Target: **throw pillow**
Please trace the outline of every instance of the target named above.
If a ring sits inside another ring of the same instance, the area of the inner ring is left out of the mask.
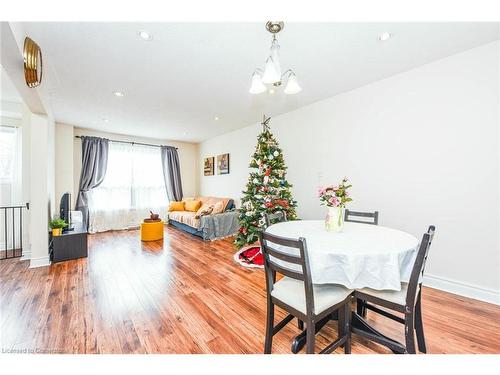
[[[196,220],[197,219],[201,218],[201,216],[210,215],[212,212],[214,207],[212,206],[214,205],[203,204],[197,212],[195,216]]]
[[[212,214],[216,214],[221,213],[224,211],[224,202],[222,201],[218,201],[220,202],[215,203],[213,209]]]
[[[190,201],[186,201],[184,205],[186,211],[195,212],[197,212],[201,206],[202,204],[203,203],[199,200],[188,200]]]
[[[168,211],[170,212],[177,211],[183,211],[185,210],[185,206],[183,201],[177,202],[179,201],[172,201],[170,203]]]

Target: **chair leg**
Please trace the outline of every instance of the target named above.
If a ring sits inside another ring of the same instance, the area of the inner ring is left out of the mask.
[[[313,321],[311,320],[307,320],[306,325],[306,353],[309,354],[314,354],[315,352],[315,325]]]
[[[268,301],[267,308],[266,332],[265,338],[264,353],[265,354],[270,354],[272,349],[272,345],[274,320],[274,304],[270,301]]]
[[[416,354],[415,343],[414,321],[414,313],[412,312],[410,313],[406,313],[405,316],[405,334],[406,350],[407,354]]]
[[[356,306],[357,314],[363,317],[366,317],[367,310],[364,305],[364,301],[358,298],[357,300],[356,298]]]
[[[419,351],[423,353],[426,353],[426,348],[424,332],[423,327],[423,323],[421,305],[421,291],[419,291],[415,308],[415,327],[417,339],[418,347]]]
[[[344,326],[343,333],[346,337],[346,341],[344,345],[344,353],[346,354],[350,354],[351,352],[351,311],[350,304],[349,302],[344,305],[343,311],[344,315]]]
[[[338,334],[338,338],[342,338],[345,334],[345,316],[344,307],[345,306],[341,307],[337,310],[337,324]],[[344,347],[344,345],[339,346],[342,347]]]
[[[298,328],[303,331],[304,329],[304,322],[302,320],[298,319]]]

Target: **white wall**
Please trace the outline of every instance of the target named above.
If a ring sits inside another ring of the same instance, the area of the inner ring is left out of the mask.
[[[429,224],[436,224],[437,232],[427,267],[427,284],[433,286],[500,304],[499,213],[499,137],[498,133],[499,111],[499,42],[495,42],[423,66],[418,68],[273,118],[270,125],[284,151],[289,181],[294,184],[293,193],[298,202],[298,214],[305,219],[322,219],[326,214],[315,196],[317,186],[337,182],[344,176],[348,176],[353,184],[351,209],[380,210],[380,224],[406,231],[420,237]],[[239,198],[248,176],[248,167],[261,127],[257,124],[200,143],[200,194]],[[230,152],[231,174],[203,177],[202,158]]]
[[[47,157],[47,184],[49,204],[49,210],[48,214],[49,220],[57,216],[56,206],[55,187],[55,165],[56,161],[55,150],[55,122],[52,116],[48,114],[47,119],[48,132]]]
[[[31,128],[31,113],[27,105],[23,103],[21,110],[21,114],[22,118],[21,122],[22,134],[22,197],[23,195],[22,203],[30,202],[31,186]],[[30,224],[31,226],[30,210],[25,210],[23,229],[23,254],[22,259],[30,259],[31,255]]]
[[[170,145],[178,148],[179,157],[181,168],[181,175],[184,197],[193,196],[197,195],[198,181],[198,145],[191,143],[154,139],[134,137],[110,133],[100,132],[94,130],[78,128],[74,128],[74,136],[81,135],[101,137],[117,140],[163,145]],[[79,186],[79,181],[81,170],[81,140],[73,137],[73,181],[74,193],[73,204],[75,204]]]
[[[48,248],[48,220],[55,207],[55,153],[54,149],[55,125],[53,115],[48,100],[48,88],[50,84],[50,75],[44,78],[44,84],[37,88],[31,89],[26,86],[22,66],[18,64],[23,58],[22,49],[25,33],[18,27],[13,29],[9,23],[1,22],[2,40],[2,52],[1,57],[2,73],[6,73],[19,95],[22,102],[1,109],[21,114],[22,122],[22,180],[23,200],[30,203],[30,210],[26,212],[25,223],[23,227],[23,259],[30,258],[30,267],[35,267],[49,265]],[[28,241],[29,245],[25,246]]]
[[[56,123],[55,130],[55,153],[56,157],[55,164],[55,189],[56,213],[58,216],[60,199],[65,192],[69,192],[73,195],[74,187],[74,162],[73,158],[74,148],[74,127],[71,125]]]
[[[30,181],[30,207],[29,211],[30,229],[30,250],[31,256],[30,267],[35,267],[50,265],[48,254],[48,227],[50,200],[50,170],[51,166],[50,155],[51,142],[50,137],[51,136],[49,119],[44,115],[31,114],[30,119],[30,166],[31,170]]]

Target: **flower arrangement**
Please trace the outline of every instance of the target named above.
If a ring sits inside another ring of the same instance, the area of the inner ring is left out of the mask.
[[[318,189],[318,196],[320,200],[321,204],[330,207],[345,207],[345,204],[352,201],[349,195],[348,189],[352,187],[352,185],[348,184],[348,180],[345,176],[338,186],[332,186],[322,187]]]

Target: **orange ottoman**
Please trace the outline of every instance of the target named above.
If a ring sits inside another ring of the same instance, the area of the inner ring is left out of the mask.
[[[141,241],[155,241],[163,239],[164,221],[159,221],[161,222],[143,223],[140,224],[140,231]]]

